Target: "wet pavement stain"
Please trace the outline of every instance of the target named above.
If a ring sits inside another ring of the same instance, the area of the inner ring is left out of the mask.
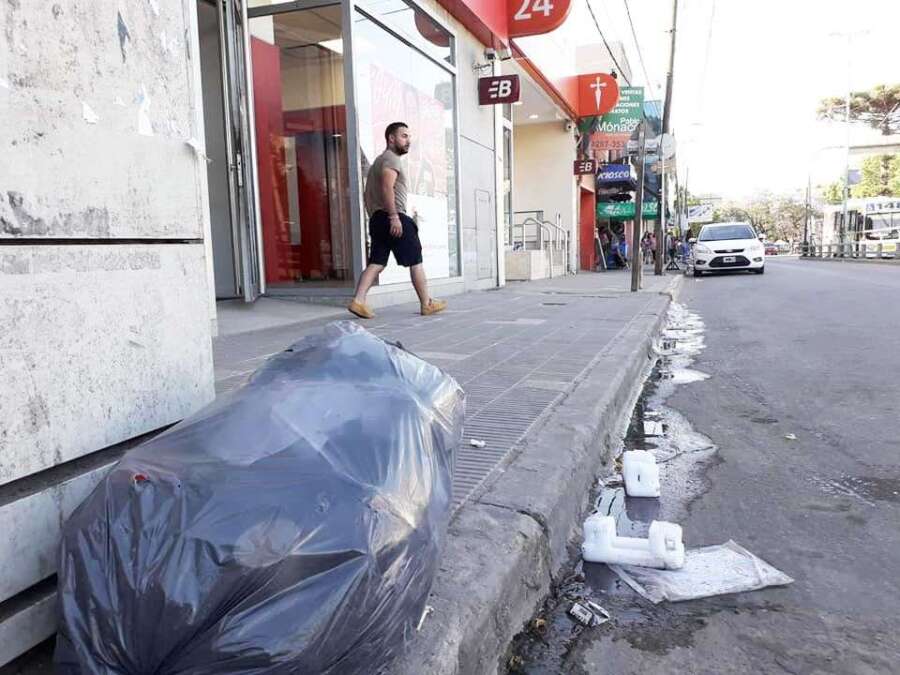
[[[882,501],[900,503],[900,479],[884,477],[858,476],[845,476],[834,478],[817,476],[813,478],[813,482],[825,493],[836,497],[850,497],[862,501],[871,506],[875,506],[875,502]]]
[[[705,627],[709,615],[725,610],[737,611],[735,602],[727,596],[684,603],[655,605],[641,597],[604,564],[584,563],[574,546],[571,572],[554,588],[539,614],[513,641],[506,663],[507,672],[533,675],[581,671],[577,655],[598,641],[624,639],[635,649],[662,654],[679,647],[691,647],[695,632]],[[678,386],[710,377],[690,367],[704,347],[703,323],[700,317],[673,303],[657,349],[658,359],[635,406],[622,450],[639,449],[653,451],[660,466],[662,493],[661,499],[628,498],[617,474],[618,465],[609,468],[608,475],[600,479],[593,501],[596,510],[616,518],[618,535],[645,538],[652,520],[682,521],[692,505],[708,488],[707,472],[720,461],[713,441],[694,430],[685,416],[664,404]],[[593,601],[609,611],[613,620],[601,626],[584,627],[567,614],[573,603]],[[645,421],[663,424],[663,436],[645,436]]]

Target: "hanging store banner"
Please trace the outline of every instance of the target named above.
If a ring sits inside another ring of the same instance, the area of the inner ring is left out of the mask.
[[[643,105],[644,91],[643,87],[622,87],[620,91],[618,101],[611,111],[603,116],[600,123],[599,130],[591,134],[590,144],[593,150],[598,153],[610,150],[622,151],[626,148],[629,140],[643,117]]]
[[[544,34],[552,31],[559,27],[565,20],[571,8],[571,0],[507,0],[508,22],[508,36],[512,38]]]
[[[636,214],[635,211],[636,204],[633,202],[599,202],[597,205],[597,218],[616,220],[633,220]],[[658,203],[654,201],[652,202],[644,202],[642,215],[645,220],[658,217]]]
[[[687,217],[688,223],[697,223],[701,224],[713,222],[714,216],[714,204],[699,204],[688,206]]]
[[[520,80],[517,74],[486,77],[479,78],[478,83],[478,87],[479,105],[492,105],[514,103],[520,101]]]
[[[617,80],[612,75],[604,73],[578,75],[578,114],[579,118],[603,115],[613,110],[619,100],[620,93]]]
[[[606,164],[601,167],[597,177],[598,183],[604,184],[609,183],[618,183],[631,180],[633,177],[631,167],[625,164]]]

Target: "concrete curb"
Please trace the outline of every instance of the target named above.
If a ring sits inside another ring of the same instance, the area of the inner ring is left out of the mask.
[[[849,258],[828,258],[808,257],[800,256],[798,260],[802,260],[818,262],[841,263],[872,264],[892,266],[896,266],[900,265],[900,257],[892,259],[867,258],[863,259]]]
[[[684,276],[679,275],[660,293],[650,294],[643,310],[629,321],[610,347],[599,354],[584,375],[544,421],[541,427],[532,431],[516,456],[476,501],[464,505],[451,525],[441,567],[429,600],[435,610],[406,653],[390,670],[395,675],[465,675],[497,672],[511,640],[531,618],[551,589],[552,583],[569,559],[568,546],[580,538],[580,528],[598,472],[620,445],[637,397],[654,361],[653,344],[664,321],[667,308],[677,295]]]

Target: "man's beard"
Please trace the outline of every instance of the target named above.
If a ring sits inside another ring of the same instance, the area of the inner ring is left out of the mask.
[[[394,150],[395,154],[399,155],[403,155],[408,154],[410,147],[408,146],[405,147],[401,146],[395,146]]]

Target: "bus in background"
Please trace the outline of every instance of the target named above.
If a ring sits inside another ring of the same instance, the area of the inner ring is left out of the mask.
[[[851,251],[863,254],[868,258],[877,258],[880,244],[882,258],[895,258],[900,252],[900,198],[893,197],[861,198],[848,199],[847,208],[847,226],[843,228],[843,204],[826,205],[823,212],[821,243],[825,245],[846,242],[851,245]]]

